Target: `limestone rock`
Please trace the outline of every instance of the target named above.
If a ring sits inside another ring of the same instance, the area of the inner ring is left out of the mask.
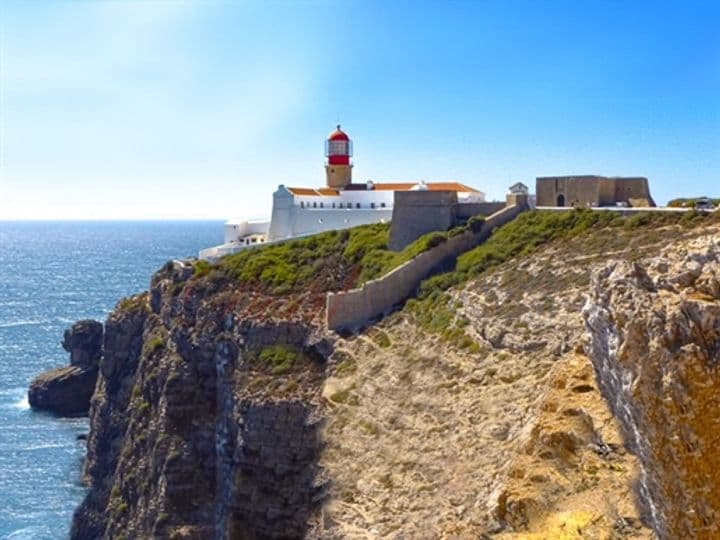
[[[42,374],[32,381],[28,393],[29,404],[35,409],[48,411],[63,416],[88,415],[91,398],[97,381],[98,363],[102,354],[103,325],[95,320],[84,320],[76,323],[65,331],[62,347],[70,353],[70,366],[54,369]]]
[[[102,353],[103,326],[100,322],[93,320],[82,320],[77,322],[71,327],[65,330],[62,343],[63,348],[70,353],[70,357],[71,365],[86,366],[97,366]]]
[[[49,411],[61,416],[87,415],[91,398],[94,390],[97,377],[97,367],[90,367],[68,366],[49,371],[42,374],[32,381],[28,393],[29,404],[35,409]]]
[[[73,517],[71,538],[298,538],[316,522],[326,484],[317,465],[322,424],[317,411],[321,402],[323,352],[332,346],[319,325],[323,319],[317,307],[324,298],[323,292],[305,291],[305,301],[294,300],[310,317],[291,321],[276,314],[285,305],[269,306],[278,299],[242,289],[218,272],[198,277],[189,263],[169,262],[152,277],[149,292],[122,300],[107,319],[98,381],[91,405],[85,476],[90,490]],[[269,358],[267,350],[282,357],[275,366]]]
[[[583,313],[588,335],[588,348],[602,392],[622,424],[628,444],[640,458],[641,470],[639,488],[651,526],[660,538],[720,538],[720,480],[717,474],[720,460],[716,442],[720,428],[719,384],[717,365],[720,360],[720,298],[716,280],[720,272],[720,257],[713,238],[707,237],[689,244],[684,253],[677,251],[668,254],[666,264],[655,264],[645,268],[623,262],[611,263],[594,275],[591,294]],[[661,282],[673,284],[674,288],[660,287]]]

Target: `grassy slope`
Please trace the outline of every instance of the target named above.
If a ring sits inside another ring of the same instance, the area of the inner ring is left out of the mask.
[[[578,209],[566,212],[527,212],[499,229],[483,244],[459,257],[453,271],[431,277],[420,285],[418,298],[408,301],[407,308],[425,329],[441,334],[449,340],[458,341],[461,346],[472,346],[470,340],[465,339],[463,330],[464,322],[449,304],[445,291],[452,287],[456,287],[481,274],[513,258],[528,255],[543,245],[553,242],[565,242],[575,239],[585,240],[595,248],[601,249],[603,242],[610,244],[614,241],[631,239],[654,234],[659,227],[689,228],[720,221],[720,213],[689,212],[683,213],[644,213],[625,218],[615,212]]]
[[[214,265],[200,260],[195,266],[195,275],[199,277],[218,272],[231,277],[242,283],[257,286],[265,292],[278,295],[310,288],[320,291],[336,290],[354,286],[382,275],[426,250],[444,241],[451,235],[463,232],[463,227],[446,232],[434,232],[423,236],[398,253],[388,250],[389,224],[371,224],[340,231],[329,231],[308,237],[246,250],[223,258],[219,263]]]

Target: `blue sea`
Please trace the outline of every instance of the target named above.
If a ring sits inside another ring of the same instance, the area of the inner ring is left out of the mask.
[[[222,222],[0,222],[0,539],[54,539],[67,538],[73,511],[86,493],[80,482],[85,443],[76,437],[89,431],[87,418],[62,419],[29,410],[26,393],[30,381],[42,371],[69,363],[68,355],[60,345],[63,331],[75,321],[84,318],[104,319],[120,298],[147,289],[151,274],[169,259],[196,256],[199,249],[222,243]]]

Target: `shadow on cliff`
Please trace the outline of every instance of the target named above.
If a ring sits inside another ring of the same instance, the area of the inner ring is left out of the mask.
[[[319,479],[318,459],[320,447],[320,422],[313,408],[304,403],[295,401],[272,403],[240,403],[242,422],[238,427],[238,445],[233,454],[233,482],[228,504],[225,525],[228,538],[304,538],[324,496],[324,485]]]

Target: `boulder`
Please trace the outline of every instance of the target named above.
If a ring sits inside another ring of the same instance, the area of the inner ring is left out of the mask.
[[[32,381],[28,393],[29,404],[35,409],[49,411],[61,416],[79,416],[88,414],[90,401],[94,390],[98,372],[97,367],[66,366],[45,372]]]
[[[70,353],[70,366],[53,369],[40,375],[31,382],[28,393],[28,400],[31,407],[35,409],[49,411],[61,416],[70,416],[87,415],[97,379],[99,362],[102,355],[103,325],[95,320],[84,320],[76,323],[65,331],[62,343],[63,348]]]

